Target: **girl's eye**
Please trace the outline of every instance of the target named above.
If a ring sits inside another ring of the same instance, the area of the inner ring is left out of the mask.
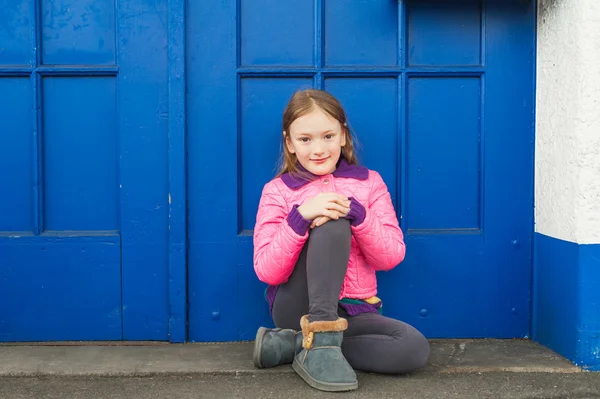
[[[305,143],[309,141],[309,138],[305,137],[303,137],[299,139],[301,140],[299,141],[305,142]]]
[[[326,139],[330,139],[333,138],[333,134],[329,134],[325,136]]]

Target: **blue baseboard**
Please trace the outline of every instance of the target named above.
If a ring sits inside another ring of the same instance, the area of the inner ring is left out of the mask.
[[[575,364],[589,371],[600,371],[600,244],[592,245],[580,245],[536,233],[534,240],[533,314],[532,325],[532,338],[536,341],[571,360]]]

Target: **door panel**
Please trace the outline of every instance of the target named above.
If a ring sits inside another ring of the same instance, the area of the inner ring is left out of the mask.
[[[389,187],[407,242],[407,260],[390,272],[378,274],[385,314],[411,323],[430,337],[526,337],[529,332],[530,243],[532,227],[534,3],[518,1],[355,1],[352,6],[329,0],[297,3],[293,1],[278,2],[276,7],[240,0],[203,5],[188,3],[188,46],[189,294],[189,338],[193,341],[252,339],[258,325],[272,325],[263,294],[265,286],[255,277],[252,260],[252,232],[257,205],[263,185],[274,176],[280,152],[281,116],[286,103],[294,91],[309,86],[327,89],[339,98],[348,112],[350,125],[358,137],[360,158],[367,167],[380,171]]]
[[[285,65],[310,67],[314,62],[314,53],[312,44],[314,40],[314,2],[301,0],[291,0],[283,2],[276,2],[269,0],[257,0],[252,2],[244,1],[239,1],[239,9],[240,33],[244,40],[239,42],[240,65],[245,66],[263,65],[278,66]],[[188,5],[194,12],[198,9],[195,5]],[[201,12],[210,12],[210,6],[199,6],[208,9]],[[224,9],[229,9],[229,4],[220,6]],[[194,18],[195,13],[188,13]]]
[[[167,253],[168,213],[166,115],[167,105],[166,2],[158,2],[149,10],[146,1],[47,1],[11,0],[0,18],[0,25],[8,28],[9,37],[0,32],[0,39],[8,51],[0,52],[0,170],[0,280],[0,341],[168,339]]]
[[[322,33],[324,40],[324,46],[320,49],[324,56],[323,64],[328,67],[385,66],[396,66],[400,50],[398,43],[398,6],[392,1],[380,1],[361,0],[352,2],[351,6],[344,2],[329,1],[319,2],[316,8],[324,13],[324,21],[317,25],[317,30]]]
[[[421,230],[468,229],[480,231],[482,226],[480,222],[482,210],[481,192],[481,133],[479,116],[481,106],[479,77],[412,77],[408,79],[407,100],[407,124],[405,141],[407,149],[406,174],[405,186],[407,197],[405,222],[409,232],[415,232]]]
[[[407,66],[481,66],[484,54],[482,44],[486,42],[486,33],[485,25],[491,15],[485,7],[495,7],[494,3],[502,3],[498,0],[479,1],[469,0],[456,0],[448,2],[437,0],[426,0],[422,1],[407,1],[405,10],[407,29],[406,37],[407,47]],[[506,7],[504,15],[509,18],[516,12],[523,12],[515,7],[517,1],[511,0]]]

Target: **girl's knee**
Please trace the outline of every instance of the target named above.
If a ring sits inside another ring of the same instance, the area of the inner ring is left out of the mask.
[[[430,354],[430,346],[428,340],[417,330],[408,324],[402,323],[402,328],[399,328],[390,335],[392,345],[388,348],[386,356],[385,369],[384,373],[389,374],[408,374],[422,368],[427,364]]]
[[[418,330],[408,324],[404,335],[401,340],[398,340],[398,345],[402,347],[397,356],[398,361],[397,368],[397,374],[403,374],[412,372],[422,368],[427,364],[430,354],[430,345],[428,340]]]
[[[350,221],[342,218],[337,220],[331,220],[322,225],[318,227],[313,228],[311,232],[311,236],[315,237],[324,238],[348,238],[352,235]]]

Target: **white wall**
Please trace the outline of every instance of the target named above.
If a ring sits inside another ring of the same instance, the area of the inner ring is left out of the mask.
[[[539,0],[538,19],[536,138],[535,203],[536,231],[549,236],[582,244],[600,243],[600,0]]]

